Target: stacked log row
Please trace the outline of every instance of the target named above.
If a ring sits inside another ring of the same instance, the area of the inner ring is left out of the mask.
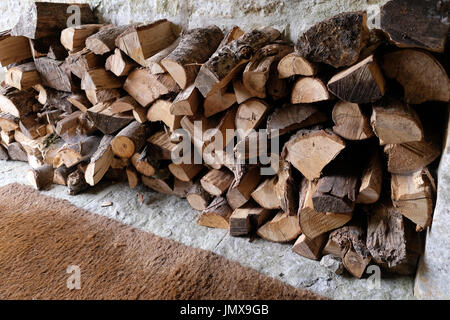
[[[429,2],[389,1],[382,9],[382,30],[368,30],[366,12],[343,13],[315,25],[301,35],[295,44],[283,39],[279,31],[270,27],[244,31],[237,26],[225,33],[215,25],[183,31],[166,19],[138,25],[119,26],[98,24],[88,5],[79,4],[82,25],[66,28],[67,5],[55,3],[34,3],[13,29],[0,33],[0,62],[8,69],[0,94],[1,160],[27,161],[31,165],[26,177],[36,189],[48,188],[53,183],[67,186],[69,194],[79,194],[104,180],[128,181],[130,189],[142,184],[155,191],[184,198],[199,212],[198,225],[228,229],[231,236],[258,236],[267,241],[292,243],[294,252],[307,258],[318,259],[325,254],[337,255],[353,276],[360,278],[369,264],[374,262],[387,271],[405,274],[414,272],[420,252],[422,231],[431,225],[436,189],[434,171],[441,149],[443,132],[439,127],[440,112],[449,110],[450,84],[446,70],[441,63],[449,26],[439,18],[439,7],[431,8]],[[275,140],[279,142],[279,148],[266,149]],[[261,137],[254,130],[264,130],[271,134]],[[268,154],[272,162],[263,161],[263,154]],[[420,28],[410,27],[418,18]],[[226,136],[227,130],[234,130],[235,136]]]

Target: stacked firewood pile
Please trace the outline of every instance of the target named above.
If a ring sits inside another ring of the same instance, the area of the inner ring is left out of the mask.
[[[55,184],[66,185],[71,195],[80,193],[104,180],[128,181],[130,188],[136,188],[141,183],[156,191],[185,198],[194,209],[201,211],[197,223],[203,226],[229,229],[231,236],[257,235],[265,240],[277,242],[294,242],[293,251],[308,258],[317,259],[326,253],[341,257],[346,270],[360,278],[370,262],[376,263],[386,270],[405,274],[413,272],[422,249],[422,231],[431,224],[436,188],[433,170],[441,151],[443,133],[440,120],[449,102],[449,80],[442,60],[449,27],[440,16],[440,9],[422,1],[391,1],[383,7],[381,15],[382,30],[368,29],[364,12],[343,13],[314,26],[301,35],[295,45],[283,39],[278,29],[267,27],[244,32],[237,26],[225,34],[216,25],[182,31],[166,19],[146,24],[120,26],[97,24],[90,6],[79,4],[82,25],[67,27],[67,4],[36,2],[14,28],[0,34],[0,61],[7,69],[0,96],[1,159],[28,161],[31,167],[26,174],[30,184],[39,189]],[[173,162],[173,154],[183,139],[179,129],[185,129],[192,151],[189,160],[199,154],[201,162]],[[263,163],[248,150],[252,145],[259,155],[274,139],[279,140],[280,150],[270,150],[272,175],[262,175]],[[261,143],[254,130],[267,129],[267,140]],[[230,138],[226,130],[236,130],[239,134]],[[199,136],[194,130],[201,123]]]

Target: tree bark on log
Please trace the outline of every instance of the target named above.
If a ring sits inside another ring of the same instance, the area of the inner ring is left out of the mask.
[[[145,125],[134,121],[127,126],[119,132],[111,142],[112,150],[115,155],[119,157],[126,158],[131,158],[136,151],[140,151],[144,146],[149,132],[149,128]]]
[[[116,45],[115,41],[119,36],[128,29],[128,26],[106,26],[102,28],[101,27],[100,31],[88,37],[85,42],[87,48],[95,54],[98,55],[103,55],[110,52],[115,49]]]
[[[11,30],[6,30],[0,33],[0,62],[3,67],[5,67],[13,63],[16,63],[30,59],[32,56],[29,40],[25,37],[19,36],[15,37],[10,34]]]
[[[187,193],[186,198],[191,207],[196,210],[204,210],[208,208],[211,203],[212,206],[211,199],[211,195],[202,188],[200,183],[196,182]],[[232,211],[231,207],[228,211],[229,207],[225,199],[221,197],[217,198],[222,200],[215,199],[216,203],[211,207],[212,211],[203,212],[207,214],[201,219],[205,218],[206,219],[200,224],[200,216],[197,224],[201,225],[205,225],[205,220],[210,221],[206,218],[210,216],[209,212],[215,215],[218,212],[229,212],[230,216]],[[223,215],[219,213],[220,217]]]
[[[63,61],[54,60],[44,57],[35,59],[36,68],[40,75],[42,81],[42,85],[61,91],[70,92],[76,91],[77,87],[73,82],[71,78],[70,73],[67,68]]]
[[[85,174],[85,179],[87,183],[91,186],[95,185],[101,180],[108,170],[110,166],[113,159],[113,154],[111,146],[111,142],[114,137],[113,136],[105,135],[100,141],[97,149],[91,157],[90,162],[86,169]]]
[[[5,113],[9,114],[17,118],[20,118],[25,115],[33,111],[34,107],[37,102],[34,97],[34,95],[31,90],[24,91],[20,91],[12,87],[3,87],[3,85],[0,89],[1,90],[0,99],[0,110]]]
[[[230,223],[229,221],[233,211],[228,205],[226,200],[222,197],[216,197],[207,208],[203,210],[202,214],[198,217],[197,224],[203,226],[214,228],[229,229],[230,227]]]
[[[34,62],[29,62],[27,63],[12,67],[8,69],[5,75],[5,83],[20,90],[28,89],[41,82],[40,76],[36,69]]]

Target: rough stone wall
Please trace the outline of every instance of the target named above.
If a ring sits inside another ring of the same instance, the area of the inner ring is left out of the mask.
[[[44,0],[50,2],[90,3],[92,7],[96,7],[99,18],[103,21],[121,25],[136,22],[146,22],[161,18],[167,18],[185,28],[214,24],[226,29],[234,25],[238,25],[245,30],[256,27],[268,25],[276,27],[284,31],[287,36],[294,40],[304,30],[319,21],[344,11],[367,10],[371,13],[388,0]],[[0,30],[11,28],[17,21],[20,15],[34,0],[0,0]]]

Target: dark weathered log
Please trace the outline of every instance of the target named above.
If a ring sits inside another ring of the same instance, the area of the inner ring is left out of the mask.
[[[63,185],[67,186],[68,176],[77,169],[76,167],[68,168],[64,165],[62,165],[54,170],[53,182],[54,184]]]
[[[105,134],[112,134],[122,129],[134,120],[134,118],[130,112],[116,112],[113,109],[113,102],[103,102],[105,103],[100,103],[88,109],[87,112],[88,117],[92,120],[96,127]]]
[[[68,143],[63,146],[58,152],[59,157],[64,165],[69,168],[77,165],[82,162],[89,161],[94,153],[97,151],[101,139],[96,136],[90,136],[88,137],[79,137],[78,141],[74,143]]]
[[[45,86],[61,91],[71,92],[76,91],[77,87],[73,82],[69,71],[63,61],[54,60],[46,57],[35,59],[35,64],[38,71],[41,77],[42,83]]]
[[[16,37],[10,35],[10,30],[6,30],[0,33],[0,62],[3,67],[5,67],[13,63],[16,63],[32,58],[32,55],[29,40],[25,37],[20,36]]]
[[[106,61],[105,65],[105,69],[110,71],[118,77],[126,76],[138,65],[125,55],[120,49],[116,48],[114,52]]]
[[[35,189],[39,190],[44,189],[49,187],[53,182],[54,171],[53,166],[49,165],[45,165],[35,169],[29,169],[27,172],[26,176],[28,181]]]
[[[265,222],[273,216],[273,212],[264,208],[260,208],[252,204],[248,204],[241,208],[235,209],[230,217],[229,223],[230,227],[229,228],[231,236],[243,236],[247,235],[261,226]]]
[[[80,168],[77,168],[76,170],[69,175],[67,181],[68,191],[70,195],[76,195],[84,191],[89,188],[89,186],[86,182],[85,180],[84,173]]]

